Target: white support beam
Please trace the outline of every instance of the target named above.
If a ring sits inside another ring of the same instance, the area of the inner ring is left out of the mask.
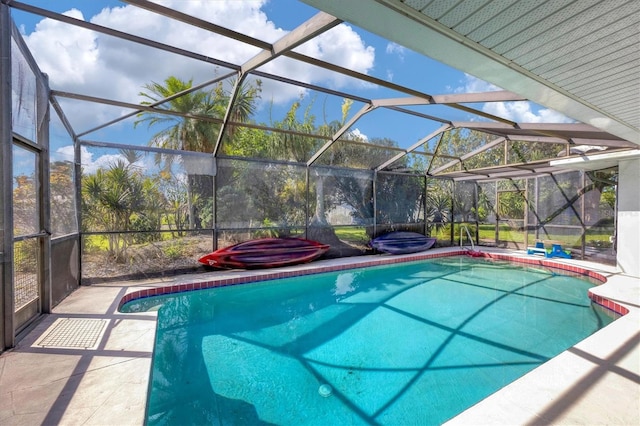
[[[635,148],[638,146],[628,141],[601,139],[571,138],[570,141],[577,145],[582,145],[603,146],[615,148]]]
[[[324,12],[320,12],[313,17],[282,37],[271,46],[271,49],[265,49],[241,65],[238,77],[236,81],[228,104],[220,131],[218,135],[213,153],[216,157],[219,150],[230,119],[233,106],[242,89],[242,85],[249,72],[258,68],[268,62],[304,43],[318,35],[334,27],[342,22],[342,21]]]
[[[360,117],[376,108],[371,106],[373,105],[366,104],[346,123],[333,136],[333,137],[310,158],[307,163],[307,166],[310,166],[344,134]]]
[[[375,171],[379,171],[383,169],[409,153],[415,150],[434,137],[452,128],[450,124],[445,124],[435,131],[421,139],[403,152],[398,154],[375,168]]]
[[[502,130],[513,129],[517,127],[516,125],[511,125],[506,123],[498,122],[469,122],[453,121],[452,124],[457,128],[480,129],[491,129]]]
[[[462,156],[458,159],[452,161],[430,172],[434,175],[449,168],[458,163],[460,163],[467,159],[498,145],[505,142],[506,138],[500,137]]]
[[[417,105],[428,105],[433,103],[430,99],[418,97],[408,97],[404,98],[394,98],[380,99],[372,100],[372,104],[376,107],[404,106]]]
[[[281,55],[288,51],[290,51],[318,35],[334,27],[342,22],[333,16],[323,12],[320,12],[281,38],[273,44],[271,50],[265,49],[244,63],[240,68],[243,75],[255,69]]]
[[[509,91],[490,91],[492,92],[472,93],[449,94],[437,95],[432,95],[433,100],[437,104],[473,103],[499,102],[516,101],[527,101],[527,99],[519,95]]]
[[[565,158],[551,161],[550,165],[554,167],[563,168],[567,168],[579,170],[593,170],[604,169],[617,166],[622,162],[627,161],[640,161],[640,148],[639,150],[621,151],[597,153],[583,155],[576,157]]]
[[[514,135],[510,134],[506,136],[509,140],[514,141],[532,142],[553,143],[568,143],[569,141],[565,139],[557,137],[540,136],[518,135]]]

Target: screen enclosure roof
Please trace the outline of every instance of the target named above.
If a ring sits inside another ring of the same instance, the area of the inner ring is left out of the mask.
[[[127,0],[122,3],[184,27],[220,37],[246,54],[233,61],[212,55],[205,47],[190,48],[179,40],[165,42],[148,35],[102,25],[23,2],[3,0],[12,10],[32,14],[138,48],[142,55],[148,55],[149,67],[160,54],[210,69],[209,77],[194,81],[187,90],[143,105],[132,96],[109,96],[75,85],[72,91],[51,81],[51,101],[74,139],[89,145],[112,147],[135,146],[136,119],[145,113],[212,124],[216,131],[206,148],[194,149],[200,153],[220,157],[240,154],[232,139],[239,129],[267,133],[270,141],[287,139],[305,146],[308,151],[295,155],[281,151],[248,153],[264,160],[345,167],[452,178],[458,180],[521,177],[562,170],[573,163],[552,161],[606,151],[608,156],[637,149],[640,142],[640,24],[640,2],[619,0],[587,0],[576,2],[532,2],[528,0],[356,0],[348,1],[304,0],[313,14],[302,17],[296,27],[266,41],[232,30],[226,22],[216,22],[146,0]],[[495,85],[499,89],[478,93],[427,93],[418,85],[399,84],[381,75],[353,70],[343,63],[327,61],[307,53],[304,44],[328,35],[345,23],[358,31],[368,32]],[[243,97],[244,83],[259,81],[264,99],[295,88],[322,100],[327,105],[343,105],[342,118],[338,112],[322,126],[289,126],[251,116],[240,119],[233,113]],[[564,123],[515,122],[485,105],[504,102],[516,103],[529,102],[558,111],[572,120]],[[174,108],[178,97],[221,86],[227,87],[229,104],[212,113]],[[332,76],[325,81],[350,81],[358,84],[342,85],[314,82],[294,70],[315,69]],[[101,107],[91,124],[75,122],[77,107],[87,110],[95,106]],[[113,140],[102,140],[103,130],[112,127],[128,128],[132,134]],[[385,124],[380,136],[358,137],[358,131],[369,123]],[[415,130],[402,141],[394,138],[394,127]],[[462,148],[455,146],[454,139],[459,137],[474,139]],[[362,161],[353,161],[357,151],[371,157]],[[113,116],[101,113],[111,107]],[[142,150],[147,140],[140,136]]]

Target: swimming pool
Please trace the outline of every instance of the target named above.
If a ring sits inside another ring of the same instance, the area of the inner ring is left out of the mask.
[[[193,423],[277,424],[440,424],[613,321],[613,315],[591,303],[586,293],[593,283],[540,268],[524,268],[507,263],[455,257],[390,266],[358,269],[143,299],[126,304],[123,311],[149,310],[161,305],[146,418],[149,424]]]

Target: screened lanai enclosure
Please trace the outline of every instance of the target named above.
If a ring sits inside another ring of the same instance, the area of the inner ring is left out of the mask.
[[[412,81],[391,77],[382,69],[357,65],[355,55],[372,55],[364,40],[381,40],[376,32],[301,3],[291,2],[298,22],[275,28],[263,39],[241,31],[212,4],[207,17],[192,13],[189,2],[128,1],[87,21],[77,10],[63,13],[38,2],[2,0],[0,7],[1,55],[2,213],[0,217],[5,348],[39,313],[46,312],[81,284],[201,271],[197,258],[217,248],[260,237],[300,236],[331,245],[327,258],[374,254],[368,243],[374,237],[393,230],[408,230],[437,238],[437,246],[476,245],[524,250],[539,240],[557,240],[577,258],[616,265],[618,163],[591,168],[565,167],[562,160],[586,158],[596,153],[616,157],[637,154],[638,143],[615,129],[586,124],[546,108],[553,121],[516,122],[508,112],[516,108],[545,108],[535,99],[485,83],[477,90],[432,93],[428,82],[446,66],[412,50]],[[27,16],[38,21],[39,29],[56,28],[58,34],[77,34],[74,46],[68,37],[48,44],[14,23]],[[332,48],[345,37],[366,47],[352,52]],[[89,44],[90,61],[71,52],[82,42]],[[117,56],[118,71],[103,72],[109,55]],[[52,50],[68,67],[61,71],[52,66]],[[168,37],[160,27],[184,34],[184,38]],[[130,25],[134,22],[152,22],[159,26]],[[407,1],[397,7],[418,7]]]

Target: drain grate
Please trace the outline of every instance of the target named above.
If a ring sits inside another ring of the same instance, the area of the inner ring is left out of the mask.
[[[108,320],[102,319],[82,319],[60,318],[54,322],[34,345],[39,347],[54,348],[95,349],[97,346],[105,330]]]

